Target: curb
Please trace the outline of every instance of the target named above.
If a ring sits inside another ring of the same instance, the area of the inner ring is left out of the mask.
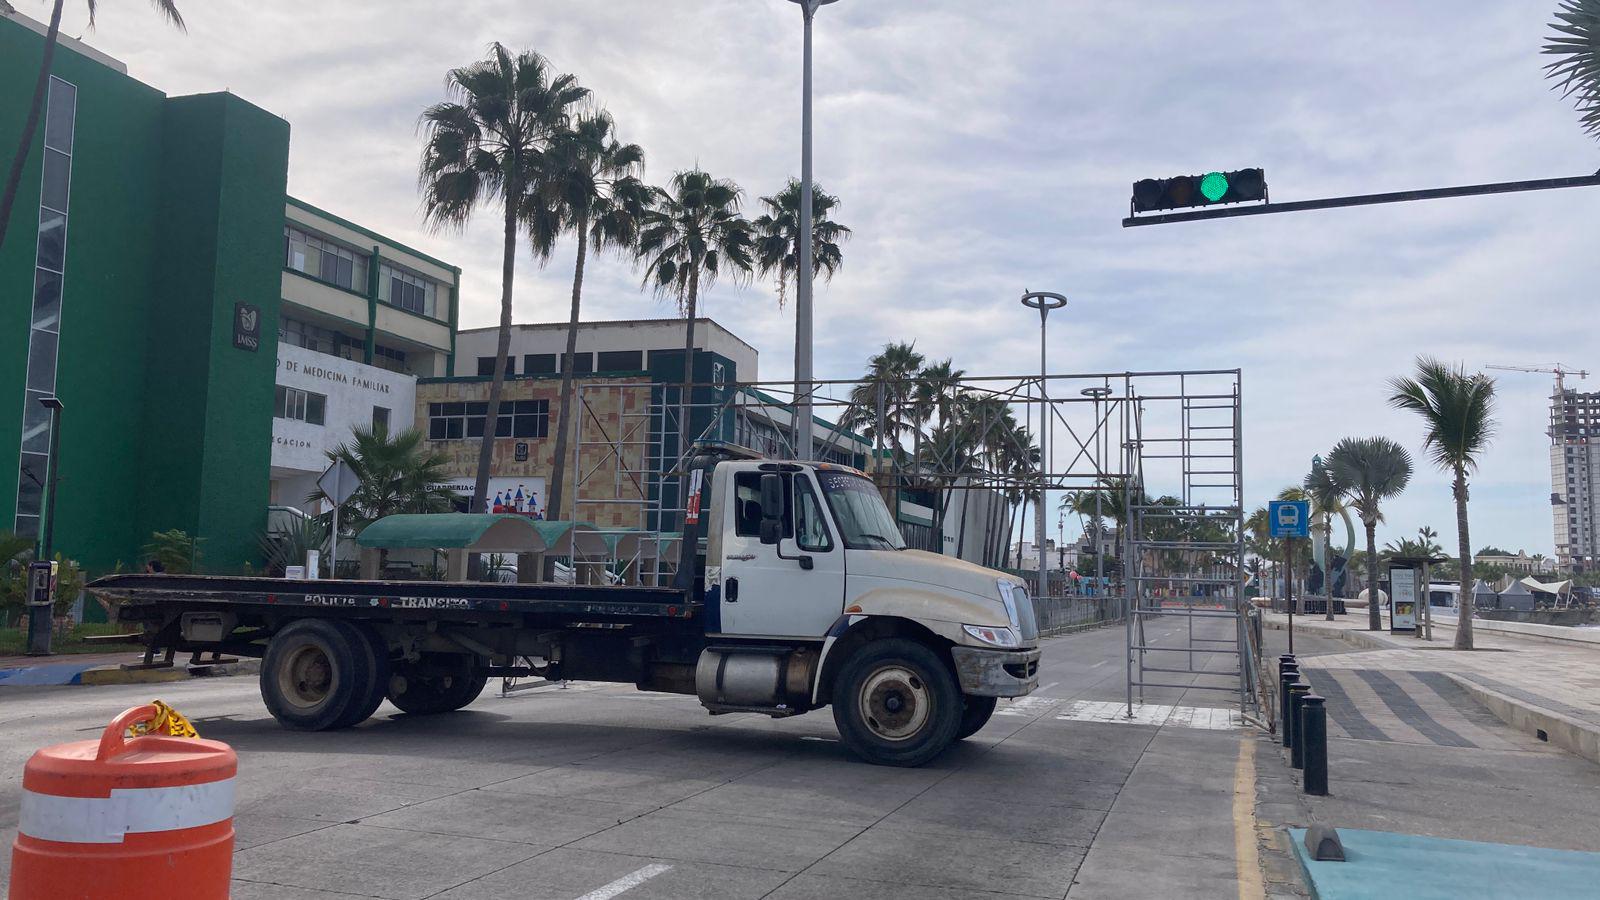
[[[1443,672],[1446,677],[1462,688],[1479,703],[1511,727],[1535,737],[1542,731],[1545,735],[1542,739],[1584,759],[1600,764],[1600,726],[1557,713],[1493,690],[1455,673]]]
[[[198,678],[254,674],[260,671],[260,660],[249,658],[226,664],[193,666],[177,665],[169,668],[147,669],[124,669],[118,664],[98,665],[71,672],[64,670],[53,679],[43,682],[27,681],[28,686],[67,686],[71,685],[98,686],[178,682]],[[70,667],[70,663],[56,665]]]

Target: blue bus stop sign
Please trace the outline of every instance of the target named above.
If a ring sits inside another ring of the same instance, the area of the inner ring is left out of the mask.
[[[1304,538],[1309,536],[1310,514],[1310,501],[1269,501],[1268,509],[1270,536],[1274,538]]]

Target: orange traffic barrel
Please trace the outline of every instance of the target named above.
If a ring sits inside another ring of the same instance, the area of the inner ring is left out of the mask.
[[[58,745],[38,750],[26,763],[18,832],[13,848],[10,896],[13,900],[169,900],[174,897],[227,900],[234,838],[233,813],[237,754],[225,743],[177,735],[194,733],[187,722],[160,703],[126,710],[109,725],[100,739]]]

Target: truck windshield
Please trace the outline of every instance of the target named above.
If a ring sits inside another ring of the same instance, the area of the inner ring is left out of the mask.
[[[840,531],[845,548],[871,550],[903,550],[906,546],[893,518],[876,488],[865,477],[840,471],[820,470],[815,473]]]

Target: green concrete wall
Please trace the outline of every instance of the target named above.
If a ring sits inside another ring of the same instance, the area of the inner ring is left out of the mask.
[[[62,46],[54,56],[53,74],[79,87],[57,391],[64,404],[55,546],[96,572],[139,565],[150,532],[178,528],[200,536],[206,569],[229,572],[256,558],[255,534],[264,526],[268,499],[274,372],[288,132],[287,123],[228,94],[172,98]],[[0,530],[10,530],[14,510],[39,195],[42,130],[34,143],[0,259]],[[18,139],[42,54],[42,37],[0,17],[0,164],[7,163]],[[262,307],[262,343],[255,353],[232,348],[232,317],[236,300]]]

